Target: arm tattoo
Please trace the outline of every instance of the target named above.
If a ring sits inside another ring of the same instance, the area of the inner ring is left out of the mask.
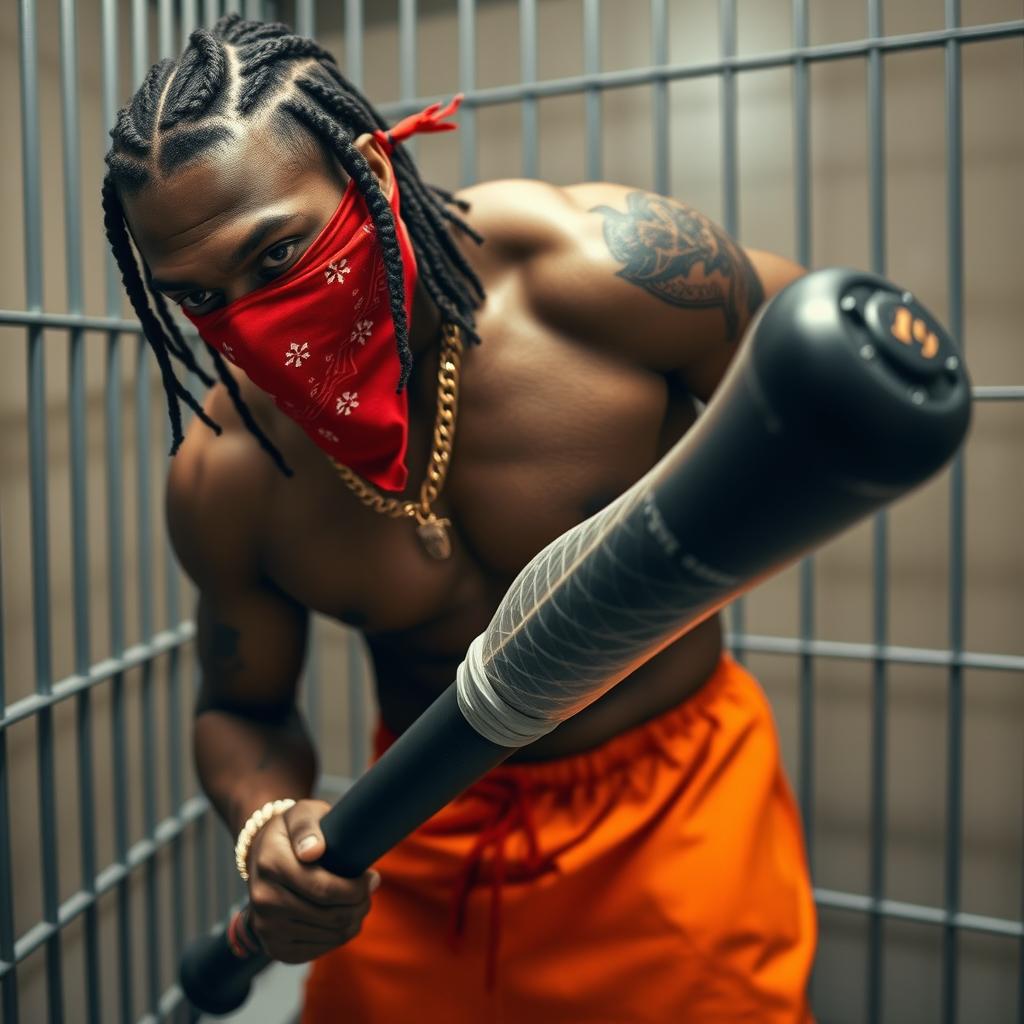
[[[703,215],[675,200],[635,190],[627,195],[627,213],[602,204],[590,211],[604,215],[604,237],[610,253],[625,266],[616,274],[672,305],[685,308],[722,307],[729,341],[737,340],[740,326],[764,300],[763,288],[747,256],[737,244]]]

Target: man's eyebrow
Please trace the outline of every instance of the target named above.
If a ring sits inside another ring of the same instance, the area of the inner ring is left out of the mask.
[[[240,263],[264,240],[266,236],[294,218],[297,214],[293,212],[271,215],[258,222],[248,236],[238,247],[232,255],[231,259],[234,264]]]
[[[270,234],[298,215],[296,212],[271,215],[259,221],[232,254],[230,258],[231,262],[236,265],[240,263]],[[150,279],[152,286],[163,291],[201,290],[203,286],[192,281],[169,281],[154,277]]]

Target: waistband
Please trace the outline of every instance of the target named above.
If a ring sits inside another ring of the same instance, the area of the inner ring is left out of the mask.
[[[684,732],[699,718],[715,717],[709,708],[720,699],[722,690],[735,681],[737,672],[745,674],[745,670],[727,653],[723,653],[713,672],[698,690],[688,696],[679,704],[650,719],[622,732],[589,750],[545,761],[504,763],[488,772],[484,778],[513,780],[528,784],[529,788],[561,788],[592,783],[632,764],[643,754],[664,752],[663,742]],[[399,737],[379,719],[373,736],[373,756],[376,761]]]

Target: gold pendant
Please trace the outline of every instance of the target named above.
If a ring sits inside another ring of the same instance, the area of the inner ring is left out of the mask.
[[[433,558],[439,560],[444,560],[450,557],[451,551],[451,542],[444,524],[448,521],[432,519],[419,525],[416,532],[427,553]]]

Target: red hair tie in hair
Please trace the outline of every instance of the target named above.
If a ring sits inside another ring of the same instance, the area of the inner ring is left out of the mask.
[[[431,105],[419,112],[408,116],[386,131],[375,131],[374,136],[390,153],[393,148],[415,134],[442,132],[456,130],[459,125],[445,121],[457,111],[463,100],[464,94],[460,93],[455,95],[449,104],[442,109],[440,101]]]

